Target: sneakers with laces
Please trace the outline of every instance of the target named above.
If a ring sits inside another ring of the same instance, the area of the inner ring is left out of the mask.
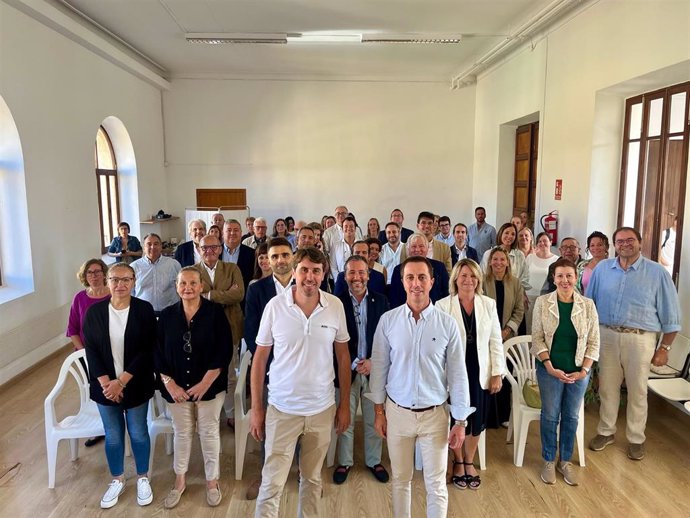
[[[577,473],[575,466],[570,462],[565,462],[561,461],[557,466],[557,471],[563,475],[564,480],[568,485],[573,486],[578,486]]]
[[[152,491],[148,477],[142,477],[137,480],[137,502],[139,506],[145,506],[151,504],[153,499],[153,495]]]
[[[100,503],[100,507],[103,509],[107,509],[111,508],[117,504],[119,497],[124,490],[125,486],[125,480],[113,479],[109,485],[107,490],[103,496]]]
[[[556,479],[555,462],[549,461],[545,461],[541,472],[540,476],[544,483],[551,485],[556,483]]]
[[[627,456],[632,460],[642,460],[645,455],[645,447],[644,443],[639,444],[629,443],[627,450]]]
[[[602,451],[608,444],[613,444],[614,440],[614,436],[612,435],[607,436],[599,434],[592,438],[589,444],[589,448],[594,451]]]

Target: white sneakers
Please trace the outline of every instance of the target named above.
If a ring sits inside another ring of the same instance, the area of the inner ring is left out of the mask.
[[[126,482],[118,479],[113,479],[101,500],[100,505],[102,509],[108,509],[113,507],[118,503],[119,497],[125,489]],[[147,477],[142,477],[137,480],[137,505],[144,506],[151,504],[153,500],[153,495],[149,480]]]
[[[137,480],[137,502],[139,506],[145,506],[150,504],[153,499],[153,495],[149,480],[147,477],[142,477]]]
[[[101,508],[107,509],[111,508],[117,504],[120,494],[124,491],[125,485],[125,481],[121,481],[118,479],[113,479],[109,485],[107,490],[103,496],[100,503]]]

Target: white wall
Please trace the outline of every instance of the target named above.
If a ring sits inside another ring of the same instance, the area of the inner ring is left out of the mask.
[[[144,215],[167,204],[163,170],[163,147],[160,91],[2,2],[0,4],[0,93],[12,112],[21,140],[24,157],[35,289],[33,293],[0,306],[0,383],[38,360],[66,341],[55,337],[64,335],[68,307],[74,294],[80,288],[75,273],[84,260],[99,255],[99,229],[94,171],[94,141],[99,124],[108,116],[115,116],[123,122],[132,140],[136,159],[140,208]],[[132,220],[133,228],[137,228],[138,222]]]
[[[273,219],[290,215],[298,219],[319,220],[323,214],[332,214],[336,204],[345,203],[364,228],[369,217],[376,216],[384,225],[394,207],[402,208],[406,216],[406,226],[414,228],[417,214],[421,209],[447,213],[453,221],[471,216],[474,103],[474,88],[452,93],[447,84],[336,82],[229,81],[219,80],[175,80],[164,98],[169,208],[176,214],[195,204],[195,188],[246,188],[251,213]],[[183,237],[184,229],[180,223],[177,237]]]
[[[664,70],[676,64],[674,82],[690,80],[690,40],[688,30],[690,3],[686,1],[602,0],[535,44],[535,50],[527,47],[506,62],[480,77],[477,86],[474,199],[478,201],[485,191],[495,190],[502,173],[497,163],[500,125],[535,111],[540,112],[540,136],[537,215],[558,208],[561,217],[560,236],[573,235],[582,240],[595,228],[611,234],[616,224],[622,112],[625,95],[616,93],[616,86],[646,75],[646,81],[638,81],[641,92],[661,86],[652,78],[656,73],[671,78]],[[681,268],[680,298],[684,313],[684,334],[690,329],[690,284],[681,280],[689,275],[690,254],[685,254]],[[552,198],[556,178],[563,178],[563,200],[558,202]],[[499,206],[496,210],[503,221],[512,207]],[[683,240],[690,243],[690,225],[685,225]]]

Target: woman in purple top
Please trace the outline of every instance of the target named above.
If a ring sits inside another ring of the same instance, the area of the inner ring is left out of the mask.
[[[84,348],[83,321],[89,307],[96,303],[110,298],[111,294],[106,282],[107,266],[102,260],[93,258],[83,264],[77,274],[77,278],[86,288],[75,295],[71,306],[66,334],[73,344],[75,351]],[[85,444],[88,448],[102,440],[103,436],[88,438]]]

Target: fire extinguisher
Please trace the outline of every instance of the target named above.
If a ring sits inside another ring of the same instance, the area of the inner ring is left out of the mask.
[[[540,219],[540,224],[544,231],[549,235],[551,241],[555,246],[558,242],[558,210],[554,210],[544,215]]]

